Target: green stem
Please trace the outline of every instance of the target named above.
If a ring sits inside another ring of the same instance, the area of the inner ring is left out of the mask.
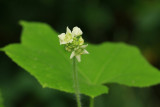
[[[94,98],[90,98],[90,107],[94,107]]]
[[[77,107],[81,107],[80,95],[79,91],[78,82],[78,76],[77,69],[76,58],[74,56],[73,61],[73,76],[75,89],[75,93],[77,102]]]

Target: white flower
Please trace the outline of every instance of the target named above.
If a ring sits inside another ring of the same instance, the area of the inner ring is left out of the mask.
[[[74,58],[72,57],[76,57],[76,58],[78,61],[79,63],[81,60],[81,55],[84,54],[89,54],[89,53],[85,48],[89,45],[83,45],[79,47],[74,50],[71,54],[70,59]]]
[[[81,60],[81,55],[85,54],[89,54],[89,53],[85,48],[89,45],[83,45],[84,43],[84,38],[83,40],[82,35],[83,33],[79,27],[74,27],[72,31],[67,27],[66,29],[66,33],[61,33],[63,34],[58,35],[60,41],[60,45],[64,44],[65,46],[66,51],[71,52],[72,52],[70,58],[71,60],[74,56],[78,61],[79,63]]]
[[[72,33],[74,36],[79,36],[83,34],[83,33],[79,27],[74,27]]]
[[[58,36],[60,40],[60,44],[62,45],[63,44],[72,43],[74,36],[71,32],[71,31],[67,26],[66,33],[67,34],[63,33],[59,35]]]

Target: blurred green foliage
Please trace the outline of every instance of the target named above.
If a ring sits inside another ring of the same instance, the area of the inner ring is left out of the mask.
[[[49,23],[56,31],[63,32],[66,26],[72,27],[76,25],[82,28],[84,35],[85,39],[89,42],[96,43],[100,43],[106,41],[115,41],[113,42],[122,41],[136,45],[140,48],[142,52],[149,62],[158,68],[160,68],[160,50],[159,48],[160,44],[159,39],[160,41],[160,29],[160,1],[158,0],[91,0],[60,0],[62,1],[56,0],[1,0],[0,3],[1,8],[0,11],[0,45],[1,47],[14,42],[19,42],[20,38],[21,28],[18,24],[19,20],[37,21]],[[39,107],[38,103],[42,107],[71,107],[76,105],[73,100],[74,96],[70,98],[70,94],[62,93],[58,91],[47,89],[42,89],[36,80],[29,74],[21,69],[6,56],[0,51],[0,85],[4,98],[4,102],[7,107],[26,107],[30,106]],[[113,86],[111,90],[109,95],[104,95],[101,97],[97,97],[96,102],[96,106],[100,107],[104,107],[107,105],[111,107],[132,107],[160,107],[159,99],[160,101],[160,89],[159,85],[155,86],[156,87],[142,89],[123,87],[125,86],[110,85]],[[87,104],[86,96],[82,96],[83,100],[85,107]]]
[[[3,100],[1,92],[0,93],[0,107],[3,107]]]

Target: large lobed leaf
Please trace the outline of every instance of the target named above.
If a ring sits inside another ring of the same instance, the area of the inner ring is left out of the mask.
[[[144,87],[154,85],[160,83],[160,74],[158,70],[150,65],[142,56],[137,48],[132,46],[127,45],[123,43],[104,43],[100,45],[95,45],[89,44],[87,50],[91,53],[88,55],[82,55],[82,62],[78,63],[79,81],[80,93],[93,97],[97,96],[104,93],[108,93],[108,88],[103,84],[112,83],[117,83],[129,86]],[[19,65],[36,77],[38,81],[42,84],[43,87],[47,87],[67,92],[74,92],[73,80],[72,75],[72,60],[69,59],[69,53],[65,52],[64,47],[59,45],[58,34],[48,25],[43,23],[31,22],[21,22],[23,28],[21,44],[15,44],[9,45],[1,49],[9,56],[9,57]]]

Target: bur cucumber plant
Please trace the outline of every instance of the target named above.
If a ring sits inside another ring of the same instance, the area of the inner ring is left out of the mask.
[[[72,32],[68,27],[66,33],[59,34],[47,24],[38,22],[33,22],[21,21],[20,23],[23,27],[21,39],[21,43],[12,44],[0,49],[0,50],[4,52],[16,63],[27,71],[39,81],[43,88],[50,88],[65,92],[72,93],[76,93],[77,103],[78,107],[82,107],[80,100],[80,94],[82,94],[90,97],[90,107],[94,106],[95,97],[108,93],[108,84],[114,83],[128,86],[133,87],[147,87],[158,84],[160,83],[160,71],[148,63],[139,50],[139,49],[134,46],[128,45],[124,43],[114,43],[108,42],[97,45],[91,44],[92,43],[85,44],[82,36],[82,32],[80,28],[74,26]],[[82,55],[84,54],[90,54],[88,55]]]
[[[75,91],[76,99],[77,99],[77,103],[78,107],[81,107],[80,94],[79,90],[78,77],[76,61],[77,58],[78,62],[82,61],[81,60],[81,55],[84,54],[88,54],[88,52],[85,48],[89,45],[84,45],[84,41],[81,35],[82,35],[82,32],[80,28],[76,27],[74,27],[72,33],[71,31],[67,26],[66,33],[67,34],[63,33],[59,35],[58,35],[60,42],[61,46],[63,43],[65,46],[66,51],[71,52],[72,52],[70,58],[71,60],[73,57],[73,79]]]

